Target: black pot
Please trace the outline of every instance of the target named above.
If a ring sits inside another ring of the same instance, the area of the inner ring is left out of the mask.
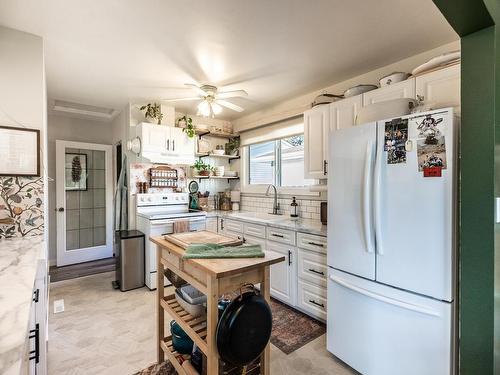
[[[246,366],[259,357],[268,343],[271,335],[272,327],[272,313],[269,305],[259,292],[254,289],[253,285],[247,284],[240,289],[240,295],[233,300],[226,308],[217,326],[216,339],[219,356],[225,362],[238,366]],[[243,292],[243,287],[248,290]]]

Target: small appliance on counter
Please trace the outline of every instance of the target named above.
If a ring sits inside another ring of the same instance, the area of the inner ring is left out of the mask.
[[[116,281],[113,282],[113,288],[119,289],[123,292],[145,286],[145,234],[137,230],[124,230],[115,232],[116,272]]]
[[[194,210],[199,209],[199,205],[198,194],[199,186],[197,182],[195,181],[191,181],[188,186],[189,193],[189,208]]]

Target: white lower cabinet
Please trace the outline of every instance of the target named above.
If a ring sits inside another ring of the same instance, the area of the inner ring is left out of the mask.
[[[47,264],[45,260],[40,260],[37,270],[33,291],[33,297],[30,309],[28,342],[27,346],[28,350],[26,354],[26,362],[27,374],[32,375],[45,375],[47,372],[47,361],[46,363],[47,351],[48,305],[47,268]]]
[[[208,217],[206,220],[206,230],[209,231],[217,233],[218,231],[218,221],[217,217]]]
[[[297,284],[296,269],[296,255],[297,251],[295,247],[271,241],[267,241],[266,246],[266,250],[272,251],[281,254],[285,256],[285,261],[275,264],[270,267],[270,288],[271,296],[281,301],[290,305],[295,306],[296,300],[296,288]]]
[[[313,252],[301,249],[299,249],[298,254],[298,266],[297,270],[299,278],[314,284],[325,287],[327,286],[327,275],[328,271],[326,255],[320,254]]]
[[[298,281],[297,302],[297,307],[307,313],[323,320],[326,320],[327,316],[326,314],[327,306],[327,292],[326,288],[317,286],[301,280]]]
[[[307,233],[302,233],[280,228],[236,220],[222,217],[215,221],[218,226],[218,232],[235,238],[243,239],[246,244],[261,245],[263,250],[276,252],[285,256],[285,261],[270,266],[270,290],[271,296],[309,315],[321,320],[326,321],[327,276],[328,272],[326,255],[327,251],[326,237]],[[212,225],[207,218],[207,230]]]

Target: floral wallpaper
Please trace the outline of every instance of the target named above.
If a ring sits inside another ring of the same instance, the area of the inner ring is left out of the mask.
[[[32,236],[43,234],[44,228],[43,205],[43,179],[39,177],[0,177],[0,238]]]

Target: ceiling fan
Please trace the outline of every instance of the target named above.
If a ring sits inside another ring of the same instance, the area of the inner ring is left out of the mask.
[[[204,85],[198,86],[194,84],[184,84],[187,86],[195,90],[198,94],[198,96],[167,99],[164,101],[181,101],[202,100],[198,105],[198,111],[197,115],[201,115],[207,117],[212,117],[222,112],[222,106],[237,112],[241,112],[245,109],[224,99],[227,99],[237,97],[243,97],[249,94],[243,90],[238,90],[219,92],[217,87],[212,85]]]

